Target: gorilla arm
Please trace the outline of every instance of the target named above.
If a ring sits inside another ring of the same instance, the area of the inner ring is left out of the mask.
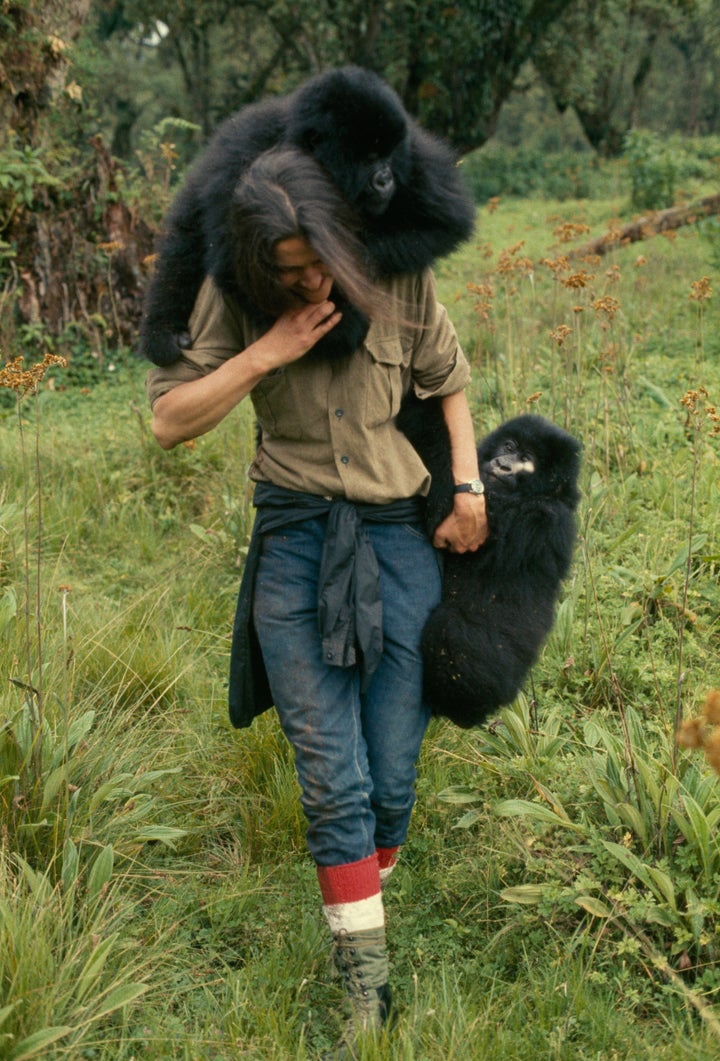
[[[488,538],[488,528],[484,495],[474,495],[470,493],[454,494],[453,510],[437,528],[433,538],[435,548],[446,548],[458,554],[477,550]],[[480,477],[473,425],[465,391],[441,397],[440,402],[450,437],[453,477],[457,485]]]
[[[268,372],[299,359],[339,322],[341,315],[328,300],[318,304],[309,304],[288,311],[280,317],[265,335],[206,375],[189,382],[181,383],[158,398],[153,407],[152,431],[162,449],[170,449],[182,442],[205,434],[219,424]]]

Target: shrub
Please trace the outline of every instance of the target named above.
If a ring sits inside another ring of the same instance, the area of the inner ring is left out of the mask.
[[[648,131],[632,130],[624,138],[624,156],[628,163],[631,186],[631,200],[633,207],[639,210],[661,209],[672,205],[674,200],[677,175],[677,164],[675,159],[655,134]]]
[[[540,150],[524,148],[514,149],[490,147],[474,153],[464,161],[463,170],[467,182],[477,202],[484,202],[495,196],[512,197],[536,196],[561,200],[585,198],[591,194],[597,165],[596,157],[589,152],[571,152],[546,153]]]

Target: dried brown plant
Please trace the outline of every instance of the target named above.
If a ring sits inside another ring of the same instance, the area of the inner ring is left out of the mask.
[[[581,289],[587,287],[590,282],[594,279],[593,275],[584,270],[579,271],[568,276],[560,280],[564,287],[574,290]]]
[[[8,389],[14,392],[19,400],[31,393],[36,393],[49,368],[56,366],[67,367],[67,362],[65,358],[51,353],[46,353],[42,361],[35,364],[28,368],[24,368],[24,357],[20,356],[10,359],[0,370],[0,388]]]
[[[712,689],[708,693],[701,710],[701,714],[683,721],[678,729],[677,740],[679,745],[693,750],[702,749],[710,765],[716,773],[720,774],[720,689]]]
[[[570,242],[580,236],[590,232],[590,226],[582,222],[565,221],[556,227],[553,233],[557,240],[562,243]]]

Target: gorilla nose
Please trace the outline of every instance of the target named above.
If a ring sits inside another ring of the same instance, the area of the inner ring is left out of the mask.
[[[394,180],[392,172],[389,166],[384,166],[376,171],[372,179],[372,187],[378,192],[384,195],[390,195],[394,189]]]

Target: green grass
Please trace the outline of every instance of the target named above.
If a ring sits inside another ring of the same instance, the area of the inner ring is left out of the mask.
[[[471,398],[479,435],[529,405],[567,426],[584,441],[579,546],[553,631],[526,693],[487,729],[466,733],[434,720],[424,747],[412,834],[387,891],[388,927],[400,1020],[396,1036],[365,1052],[367,1059],[654,1059],[714,1059],[720,1042],[719,782],[702,753],[674,748],[676,715],[697,715],[709,688],[720,685],[720,544],[717,515],[720,444],[705,406],[720,399],[718,293],[704,303],[691,300],[692,283],[707,275],[717,289],[717,250],[694,228],[626,248],[596,262],[575,262],[562,274],[591,273],[585,288],[565,287],[542,262],[568,252],[555,233],[563,220],[590,225],[590,235],[603,233],[624,204],[511,201],[481,212],[475,240],[437,270],[440,290],[475,368]],[[246,474],[252,451],[252,418],[244,408],[197,445],[163,454],[149,436],[140,365],[120,363],[116,378],[87,391],[48,389],[21,404],[22,433],[12,403],[0,411],[0,880],[0,1058],[196,1061],[312,1059],[335,1039],[342,1020],[340,986],[331,978],[314,869],[307,853],[291,756],[271,713],[240,733],[230,727],[224,702],[230,627],[252,512]],[[679,400],[701,386],[709,391],[689,411]],[[612,319],[597,300],[616,298]]]

